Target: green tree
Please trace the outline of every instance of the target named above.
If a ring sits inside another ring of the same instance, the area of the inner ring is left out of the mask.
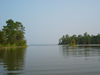
[[[86,32],[85,31],[84,35],[78,35],[78,37],[74,34],[73,36],[69,36],[68,34],[64,36],[63,34],[63,36],[60,40],[60,42],[59,40],[60,44],[71,44],[75,43],[80,44],[100,44],[100,34],[99,34],[95,36],[96,35],[91,35],[91,36]]]
[[[0,33],[0,44],[4,44],[4,34],[1,30]]]
[[[85,45],[87,41],[87,37],[88,35],[86,31],[84,34],[84,43]]]
[[[91,42],[91,37],[88,33],[87,40],[87,44],[90,44]]]
[[[97,37],[97,43],[100,44],[100,34],[99,34],[95,37]]]
[[[77,41],[79,45],[80,44],[82,43],[82,38],[83,36],[82,35],[78,35]]]
[[[25,29],[25,27],[23,27],[22,23],[17,21],[15,22],[11,19],[7,21],[6,22],[7,26],[3,26],[2,32],[3,31],[4,32],[5,40],[6,40],[6,44],[11,43],[9,44],[14,44],[21,45],[26,44],[26,42],[24,38],[25,31],[24,33]],[[23,43],[23,41],[24,41],[24,42]]]

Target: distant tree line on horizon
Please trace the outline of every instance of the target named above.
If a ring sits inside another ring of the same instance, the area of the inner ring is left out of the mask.
[[[84,35],[80,35],[76,36],[75,34],[72,36],[67,35],[69,34],[64,35],[59,39],[59,43],[57,44],[61,45],[72,44],[72,43],[81,44],[100,44],[100,34],[96,35],[91,35],[91,36],[86,32],[85,31]]]
[[[6,21],[7,26],[3,26],[3,28],[4,29],[0,30],[0,46],[25,46],[26,44],[26,40],[24,39],[25,37],[24,36],[25,32],[23,31],[25,31],[25,27],[23,27],[22,23],[17,21],[15,23],[12,19],[8,19],[10,20]]]

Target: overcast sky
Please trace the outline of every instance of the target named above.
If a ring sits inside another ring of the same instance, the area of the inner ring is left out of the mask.
[[[100,34],[100,0],[0,0],[0,29],[2,29],[5,24],[6,26],[6,22],[8,19],[12,19],[12,20],[21,22],[25,28],[25,37],[27,40],[27,44],[58,44],[58,40],[64,35],[68,34],[71,36],[74,34],[78,35],[81,34],[83,35],[86,32],[90,34],[97,35],[99,32]]]

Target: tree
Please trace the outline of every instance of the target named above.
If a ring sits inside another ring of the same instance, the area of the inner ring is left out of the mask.
[[[87,40],[87,44],[90,44],[91,42],[91,37],[88,33]]]
[[[62,38],[60,38],[59,41],[59,46],[62,42]]]
[[[100,34],[99,34],[95,37],[97,37],[97,43],[100,44]]]
[[[25,31],[25,27],[23,27],[22,23],[17,21],[15,22],[11,19],[7,21],[6,22],[7,26],[3,26],[2,32],[3,31],[4,32],[5,40],[6,40],[6,44],[11,43],[9,44],[14,44],[21,45],[26,44],[25,41],[27,40],[24,40],[24,36],[25,32],[23,31]]]
[[[1,30],[0,33],[0,44],[4,44],[4,34]]]
[[[73,38],[72,43],[76,43],[76,42]]]
[[[73,36],[69,36],[68,34],[64,36],[63,34],[63,36],[60,40],[60,42],[59,40],[60,44],[71,44],[75,43],[80,44],[100,44],[100,34],[99,34],[95,36],[96,35],[91,35],[91,36],[86,32],[85,31],[84,35],[78,35],[78,37],[74,34]]]

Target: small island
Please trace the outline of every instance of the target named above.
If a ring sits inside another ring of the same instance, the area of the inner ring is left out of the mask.
[[[11,19],[10,19],[7,21],[6,22],[7,25],[2,27],[4,28],[1,30],[0,31],[0,48],[6,48],[19,47],[27,47],[25,37],[24,38],[25,31],[25,27],[23,27],[22,23],[17,21],[15,22]]]
[[[83,36],[82,34],[81,36],[81,34],[77,36],[74,34],[73,36],[69,36],[68,34],[62,36],[59,40],[58,46],[59,45],[64,45],[75,46],[79,46],[75,44],[100,44],[100,34],[98,32],[98,35],[89,35],[86,31]]]

